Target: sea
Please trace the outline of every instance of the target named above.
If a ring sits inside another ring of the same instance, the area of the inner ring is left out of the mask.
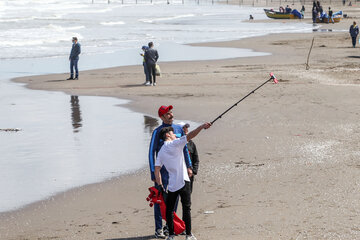
[[[132,111],[124,106],[129,100],[106,97],[67,95],[63,93],[28,89],[22,84],[9,81],[13,77],[69,72],[68,56],[71,48],[71,37],[77,36],[82,47],[79,65],[80,71],[118,66],[141,65],[142,59],[139,54],[143,45],[153,41],[160,54],[159,62],[176,61],[208,60],[267,55],[267,52],[255,52],[250,49],[195,47],[188,45],[189,43],[225,41],[276,33],[312,32],[314,26],[298,21],[273,21],[269,23],[248,21],[250,13],[257,21],[266,18],[262,8],[224,4],[203,0],[168,0],[74,0],[0,0],[0,117],[0,178],[0,213],[15,210],[73,188],[102,181],[148,167],[148,146],[153,129],[162,123],[156,115],[157,106],[153,106],[154,114],[151,116]],[[177,121],[189,121],[193,127],[198,124],[185,119]],[[6,129],[17,131],[4,131]]]

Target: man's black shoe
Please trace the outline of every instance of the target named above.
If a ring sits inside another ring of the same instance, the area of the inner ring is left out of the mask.
[[[71,77],[69,78],[65,80],[73,80],[75,78]]]

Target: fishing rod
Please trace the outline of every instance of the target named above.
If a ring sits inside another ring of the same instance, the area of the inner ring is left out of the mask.
[[[274,74],[272,72],[269,74],[270,76],[271,77],[259,86],[253,90],[234,104],[229,108],[221,114],[215,119],[211,122],[211,125],[219,119],[223,117],[222,116],[232,109],[232,108],[236,106],[242,101],[252,94],[257,90],[267,83],[272,80],[276,85],[278,82],[278,81]]]

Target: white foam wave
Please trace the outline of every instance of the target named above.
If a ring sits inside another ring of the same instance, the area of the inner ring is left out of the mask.
[[[73,32],[67,30],[74,30],[79,29],[85,27],[83,26],[71,27],[67,29],[58,25],[50,24],[46,26],[41,28],[16,29],[9,29],[5,31],[0,32],[0,47],[17,47],[32,46],[57,43],[63,41],[69,41],[74,36],[81,38],[82,36],[78,33]],[[23,36],[27,36],[26,38]]]
[[[184,18],[193,17],[196,15],[194,14],[183,14],[185,15],[180,15],[169,17],[158,18],[148,19],[139,19],[140,22],[148,23],[152,23],[160,21],[164,21],[177,19]]]
[[[126,23],[122,21],[117,21],[115,22],[102,22],[99,24],[103,25],[108,26],[120,25],[124,25]]]

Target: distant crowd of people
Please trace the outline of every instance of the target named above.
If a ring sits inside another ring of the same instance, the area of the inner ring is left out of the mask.
[[[328,24],[331,20],[332,23],[334,23],[333,14],[333,12],[330,6],[328,9],[328,13],[327,14],[325,10],[324,12],[322,5],[321,6],[320,1],[315,2],[314,0],[313,2],[312,13],[312,17],[313,23],[316,23],[317,18],[318,19],[322,22],[327,19]]]

